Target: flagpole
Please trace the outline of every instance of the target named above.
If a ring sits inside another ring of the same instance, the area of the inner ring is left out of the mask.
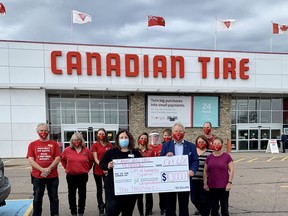
[[[147,27],[146,28],[146,45],[148,48],[148,23],[146,23]],[[146,12],[147,17],[146,15],[146,22],[148,19],[148,15],[149,17],[148,12]]]
[[[74,42],[73,35],[73,11],[71,7],[71,42],[73,43]]]
[[[218,49],[217,48],[217,16],[216,18],[215,26],[215,30],[214,43],[214,50]]]
[[[270,36],[270,52],[272,52],[272,42],[273,28],[273,21],[271,21],[272,27],[272,31],[270,32],[272,32]]]

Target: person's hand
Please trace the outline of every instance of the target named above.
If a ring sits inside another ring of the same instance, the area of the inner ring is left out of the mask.
[[[41,171],[41,175],[42,177],[46,177],[50,174],[51,170],[50,168],[43,168]]]
[[[228,182],[225,189],[227,190],[225,191],[230,191],[231,189],[231,183]]]
[[[106,176],[108,174],[108,170],[103,170],[103,172]]]
[[[191,170],[189,170],[189,175],[190,177],[194,176],[194,172]]]
[[[209,188],[207,183],[204,183],[203,189],[206,191],[209,191]]]
[[[112,161],[108,163],[108,169],[110,169],[114,167],[113,161]]]
[[[173,152],[169,152],[165,155],[168,156],[174,156]]]

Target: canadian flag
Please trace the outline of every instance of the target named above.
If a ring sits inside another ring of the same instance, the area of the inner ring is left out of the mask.
[[[92,21],[92,17],[88,14],[74,10],[72,10],[72,15],[73,23],[82,24],[84,24]]]
[[[236,20],[230,19],[226,20],[217,20],[216,32],[217,31],[223,31],[230,30],[234,27]]]
[[[288,32],[288,25],[280,25],[277,23],[272,23],[273,30],[273,34],[287,34]]]

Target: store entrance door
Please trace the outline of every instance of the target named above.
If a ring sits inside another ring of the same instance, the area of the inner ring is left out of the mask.
[[[63,124],[62,126],[61,124],[62,141],[61,139],[62,145],[62,151],[68,146],[70,145],[70,140],[72,136],[75,132],[81,132],[85,141],[86,145],[87,148],[91,149],[91,146],[95,141],[97,137],[97,130],[100,128],[104,128],[107,132],[108,138],[111,143],[114,144],[116,135],[117,132],[119,127],[118,124],[114,124],[104,125],[103,124],[99,125],[95,125],[72,124],[74,125],[67,124]]]
[[[281,133],[281,129],[278,128],[272,129],[270,127],[266,127],[258,126],[259,127],[243,128],[239,128],[237,131],[238,149],[236,150],[246,150],[259,151],[266,150],[268,143],[269,139],[274,139],[278,140],[278,144],[279,142]]]

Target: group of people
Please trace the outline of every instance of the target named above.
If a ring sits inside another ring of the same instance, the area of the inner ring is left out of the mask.
[[[133,136],[128,130],[119,130],[116,136],[114,146],[109,141],[104,127],[97,131],[97,141],[88,149],[85,144],[82,134],[77,132],[72,135],[69,146],[61,153],[57,142],[49,139],[49,126],[43,123],[37,126],[38,139],[30,143],[28,148],[27,157],[32,167],[31,180],[33,187],[33,216],[42,215],[42,202],[45,188],[47,188],[50,204],[50,215],[59,216],[59,208],[58,189],[59,181],[57,168],[60,161],[65,170],[68,189],[68,199],[71,215],[76,216],[84,215],[86,198],[86,187],[88,180],[88,173],[93,166],[93,174],[96,185],[96,193],[99,215],[114,216],[120,215],[127,216],[132,216],[136,204],[140,215],[153,215],[153,193],[141,194],[115,195],[113,171],[114,165],[112,160],[128,158],[148,157],[188,155],[190,186],[191,191],[159,193],[159,206],[161,215],[176,216],[176,206],[178,201],[179,216],[189,216],[189,197],[198,211],[194,214],[218,216],[220,207],[222,216],[229,216],[229,192],[231,188],[234,174],[233,161],[230,155],[223,151],[223,140],[211,133],[212,124],[206,121],[203,126],[203,135],[196,137],[195,144],[184,139],[185,135],[185,127],[179,122],[173,125],[171,129],[165,129],[162,134],[162,141],[159,132],[153,132],[149,134],[145,132],[139,135],[135,143]],[[103,197],[103,191],[105,191],[105,201]],[[77,198],[77,189],[78,191],[78,202]]]

